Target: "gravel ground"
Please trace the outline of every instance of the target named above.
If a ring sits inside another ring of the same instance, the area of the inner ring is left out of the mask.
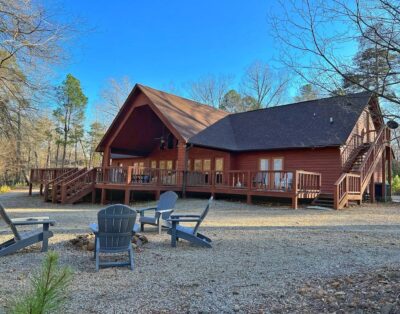
[[[89,252],[78,251],[67,242],[77,235],[88,232],[88,223],[96,221],[96,214],[100,206],[91,204],[59,205],[44,202],[37,194],[29,198],[26,189],[0,195],[0,199],[12,217],[49,216],[57,220],[58,225],[52,228],[55,235],[50,241],[50,248],[60,253],[61,262],[74,268],[74,277],[65,313],[158,313],[203,312],[218,313],[247,312],[307,312],[312,313],[341,311],[358,313],[371,312],[394,313],[398,312],[399,277],[392,276],[381,284],[378,279],[390,274],[400,274],[400,205],[396,204],[358,206],[342,211],[272,208],[225,201],[216,201],[202,227],[202,232],[213,239],[214,249],[205,249],[193,246],[181,240],[175,250],[168,245],[170,240],[166,232],[159,236],[154,228],[148,227],[146,235],[150,241],[135,254],[135,272],[124,268],[103,269],[97,273]],[[33,247],[0,259],[0,313],[11,297],[28,287],[30,273],[39,267],[44,255],[40,253],[39,246]],[[205,205],[206,199],[187,199],[177,201],[176,212],[200,212]],[[372,287],[385,289],[392,285],[398,288],[389,290],[385,297],[374,301],[377,306],[367,305],[373,292]],[[0,221],[0,242],[9,238],[9,231]],[[154,203],[139,203],[132,206],[146,206]]]

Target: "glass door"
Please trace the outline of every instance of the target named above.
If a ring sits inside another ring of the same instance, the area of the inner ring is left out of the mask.
[[[283,187],[284,183],[283,181],[282,183],[283,173],[281,172],[274,172],[274,189],[280,189]],[[276,171],[283,171],[283,158],[274,158],[273,161],[273,170]]]

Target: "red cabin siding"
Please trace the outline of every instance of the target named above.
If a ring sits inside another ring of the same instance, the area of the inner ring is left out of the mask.
[[[259,169],[259,160],[262,158],[267,158],[269,159],[281,157],[283,158],[283,169],[288,171],[303,170],[307,171],[318,172],[322,174],[322,192],[333,192],[333,186],[334,184],[341,174],[341,168],[339,148],[316,148],[314,149],[280,150],[278,151],[237,153],[233,158],[232,164],[234,169],[249,170]]]

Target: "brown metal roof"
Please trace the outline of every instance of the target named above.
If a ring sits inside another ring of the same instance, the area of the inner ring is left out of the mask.
[[[138,84],[138,86],[144,93],[168,120],[183,138],[187,141],[188,139],[229,114],[226,112],[198,102],[171,94]]]
[[[178,134],[185,141],[229,114],[226,112],[194,101],[145,86],[140,84],[136,84],[132,91],[99,144],[96,151],[103,151],[106,140],[110,137],[123,120],[123,117],[128,114],[129,110],[133,103],[134,98],[141,92],[145,94],[155,108],[156,113],[162,115],[174,129],[173,132]]]

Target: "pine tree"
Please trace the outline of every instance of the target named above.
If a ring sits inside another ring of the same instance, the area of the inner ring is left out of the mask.
[[[60,124],[59,132],[62,136],[61,143],[63,150],[62,152],[61,167],[64,167],[66,157],[67,147],[71,142],[71,130],[76,129],[83,128],[84,113],[88,100],[81,89],[80,81],[70,74],[68,74],[65,80],[57,90],[58,105],[53,114]]]

